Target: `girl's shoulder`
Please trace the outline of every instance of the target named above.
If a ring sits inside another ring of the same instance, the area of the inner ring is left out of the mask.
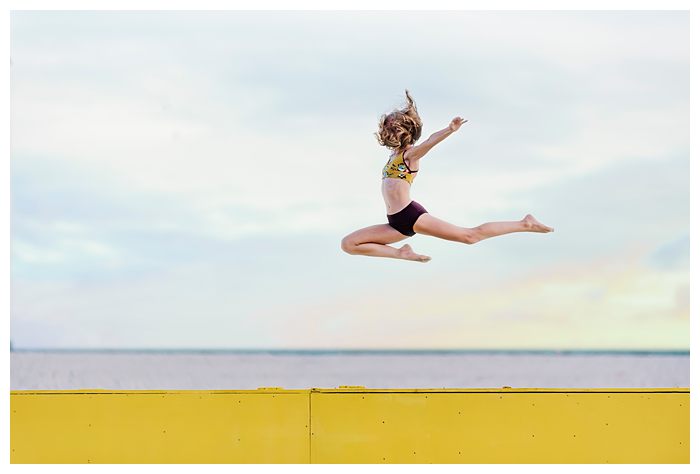
[[[412,145],[410,145],[405,148],[406,149],[391,152],[390,155],[391,158],[395,158],[396,157],[402,153],[404,153],[409,150],[414,146]]]

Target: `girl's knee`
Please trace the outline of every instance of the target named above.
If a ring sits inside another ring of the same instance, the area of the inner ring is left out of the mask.
[[[351,254],[353,254],[356,248],[356,246],[352,239],[346,237],[342,239],[341,244],[341,249],[345,252]]]
[[[478,228],[464,228],[462,235],[462,242],[469,245],[474,244],[480,241],[481,239]]]

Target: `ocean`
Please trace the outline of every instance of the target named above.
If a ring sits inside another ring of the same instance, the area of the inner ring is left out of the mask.
[[[420,351],[404,350],[375,351],[291,350],[243,350],[239,351],[211,350],[120,350],[98,351],[75,350],[41,351],[16,350],[11,353],[11,390],[108,389],[137,390],[214,390],[251,389],[274,386],[288,389],[333,388],[343,385],[360,385],[369,388],[497,388],[505,386],[535,388],[621,388],[690,387],[689,352],[579,351]]]

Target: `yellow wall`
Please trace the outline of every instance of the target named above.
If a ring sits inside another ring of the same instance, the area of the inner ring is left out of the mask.
[[[444,463],[689,463],[689,389],[370,389],[350,387],[338,389],[281,390],[275,388],[233,391],[11,391],[11,463]]]
[[[11,392],[11,462],[18,463],[304,463],[309,461],[308,439],[309,397],[307,390],[273,391],[115,391]]]

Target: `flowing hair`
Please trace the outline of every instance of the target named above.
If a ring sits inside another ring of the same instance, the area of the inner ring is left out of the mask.
[[[379,130],[373,134],[381,146],[401,150],[414,143],[420,138],[422,127],[422,122],[418,114],[415,102],[407,90],[405,90],[407,101],[407,105],[401,109],[396,109],[388,114],[383,114],[379,120]]]

